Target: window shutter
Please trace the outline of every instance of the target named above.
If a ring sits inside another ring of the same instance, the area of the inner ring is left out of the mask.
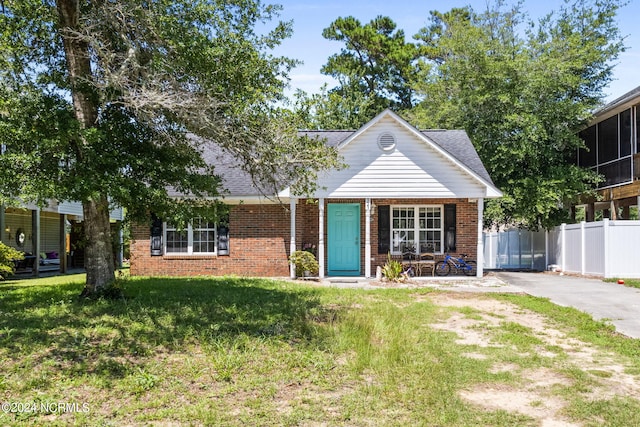
[[[217,230],[218,245],[217,246],[218,255],[229,255],[229,216],[228,211],[226,214],[222,215],[219,219]]]
[[[387,254],[390,250],[390,242],[391,238],[390,233],[390,205],[377,206],[378,218],[378,254]]]
[[[151,216],[150,241],[150,252],[151,256],[161,256],[162,254],[163,221],[154,214],[151,215]]]
[[[445,242],[445,252],[456,252],[456,204],[444,204],[444,220]]]

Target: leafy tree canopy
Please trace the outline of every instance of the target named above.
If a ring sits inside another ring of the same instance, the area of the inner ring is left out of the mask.
[[[535,228],[552,226],[568,219],[566,203],[589,191],[598,178],[594,173],[575,167],[574,156],[582,143],[577,134],[603,100],[603,90],[610,82],[615,61],[625,47],[615,21],[618,9],[624,4],[619,0],[565,0],[560,7],[537,21],[530,20],[519,2],[512,4],[499,0],[478,13],[470,7],[454,8],[445,12],[431,11],[427,26],[414,36],[416,43],[405,43],[403,34],[388,17],[377,17],[365,26],[353,17],[339,18],[322,32],[324,37],[346,43],[341,52],[330,57],[321,72],[334,76],[340,83],[337,87],[310,96],[298,92],[294,107],[300,118],[312,128],[357,128],[385,107],[397,109],[419,128],[461,128],[467,131],[494,181],[504,193],[503,199],[487,202],[485,216],[489,223],[514,224]]]
[[[501,2],[479,14],[470,8],[454,9],[446,13],[432,12],[430,25],[418,34],[423,54],[420,66],[421,75],[415,88],[424,100],[412,110],[412,119],[422,127],[464,128],[469,134],[495,183],[505,193],[502,199],[488,203],[486,217],[493,223],[518,224],[535,228],[540,226],[549,227],[567,219],[564,203],[589,190],[596,177],[590,172],[574,166],[573,156],[582,144],[577,134],[603,99],[603,90],[610,82],[615,59],[623,49],[622,39],[615,22],[616,13],[621,4],[615,0],[566,2],[558,11],[549,14],[536,23],[529,20],[519,4],[510,7]]]
[[[319,142],[295,138],[296,125],[291,114],[273,106],[281,99],[288,72],[296,61],[271,55],[269,51],[292,33],[290,23],[277,21],[265,35],[254,29],[275,19],[280,8],[253,0],[131,0],[107,1],[69,0],[5,0],[0,15],[0,158],[0,201],[57,199],[82,201],[87,242],[87,288],[90,293],[108,284],[114,277],[110,252],[108,204],[124,206],[132,217],[148,219],[148,211],[188,218],[204,205],[204,197],[218,196],[220,188],[214,165],[207,164],[201,153],[211,141],[231,152],[265,192],[284,182],[296,182],[301,189],[312,189],[316,171],[334,165],[337,155]],[[167,195],[169,187],[194,197],[177,204]]]
[[[411,82],[416,72],[415,63],[417,52],[415,44],[405,42],[405,32],[396,29],[396,24],[388,17],[379,16],[364,25],[354,17],[339,17],[322,31],[323,38],[344,43],[344,47],[339,54],[332,55],[321,69],[322,73],[333,77],[340,83],[329,91],[325,85],[321,94],[309,96],[303,92],[296,95],[297,109],[312,114],[303,114],[310,128],[354,129],[359,127],[386,108],[401,110],[412,108],[415,98]]]

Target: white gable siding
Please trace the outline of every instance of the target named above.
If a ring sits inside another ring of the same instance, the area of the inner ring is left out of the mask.
[[[83,215],[83,208],[81,202],[63,202],[58,205],[58,213],[63,214],[74,215],[82,219]],[[110,211],[110,219],[115,220],[124,220],[124,213],[122,208],[116,207]]]
[[[60,222],[58,216],[43,215],[40,218],[40,251],[45,253],[51,251],[60,252]]]
[[[316,193],[316,197],[335,198],[468,198],[483,197],[486,193],[486,187],[457,165],[423,140],[389,117],[385,117],[349,142],[340,152],[349,168],[338,171],[334,171],[320,178],[319,183],[320,190]],[[391,132],[396,138],[396,146],[393,151],[385,153],[378,147],[377,138],[382,132]]]
[[[81,202],[63,202],[58,205],[58,213],[62,214],[73,215],[83,217],[83,210]]]

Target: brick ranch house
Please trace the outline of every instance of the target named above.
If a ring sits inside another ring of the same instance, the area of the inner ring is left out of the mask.
[[[287,257],[295,250],[314,247],[320,267],[319,276],[371,276],[386,262],[388,253],[399,254],[409,248],[417,252],[431,252],[442,258],[445,253],[467,253],[478,262],[478,276],[482,276],[482,220],[484,199],[501,197],[466,134],[460,130],[418,130],[392,111],[385,110],[357,131],[304,131],[308,136],[322,138],[341,154],[347,168],[320,174],[318,189],[311,199],[298,198],[284,188],[278,195],[279,203],[263,196],[252,184],[248,176],[228,162],[217,162],[216,170],[223,178],[223,185],[230,194],[223,200],[230,208],[228,223],[220,227],[199,218],[181,232],[158,219],[151,228],[148,224],[133,226],[131,246],[131,274],[149,276],[229,275],[277,277],[294,276]]]

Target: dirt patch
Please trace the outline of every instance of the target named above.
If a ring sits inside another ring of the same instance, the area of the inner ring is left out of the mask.
[[[618,396],[640,398],[640,382],[638,377],[625,372],[626,368],[620,357],[568,336],[557,328],[545,317],[507,302],[496,300],[479,294],[441,293],[440,294],[416,295],[416,299],[429,300],[438,306],[452,308],[443,312],[443,320],[431,325],[435,328],[456,333],[459,337],[456,342],[463,345],[473,345],[481,348],[500,347],[504,345],[495,341],[495,333],[505,323],[516,323],[523,326],[546,347],[558,348],[567,355],[567,359],[553,364],[555,368],[523,369],[516,363],[496,364],[489,370],[493,373],[510,372],[521,379],[519,386],[503,384],[483,384],[461,392],[459,396],[468,401],[488,409],[520,413],[534,418],[543,426],[567,426],[574,425],[562,414],[568,403],[555,391],[559,387],[572,386],[572,379],[559,372],[568,369],[579,369],[586,373],[593,382],[593,388],[586,398],[599,399],[608,399]],[[558,358],[558,353],[540,348],[536,353],[539,357]],[[482,360],[482,352],[469,352],[463,356]]]

